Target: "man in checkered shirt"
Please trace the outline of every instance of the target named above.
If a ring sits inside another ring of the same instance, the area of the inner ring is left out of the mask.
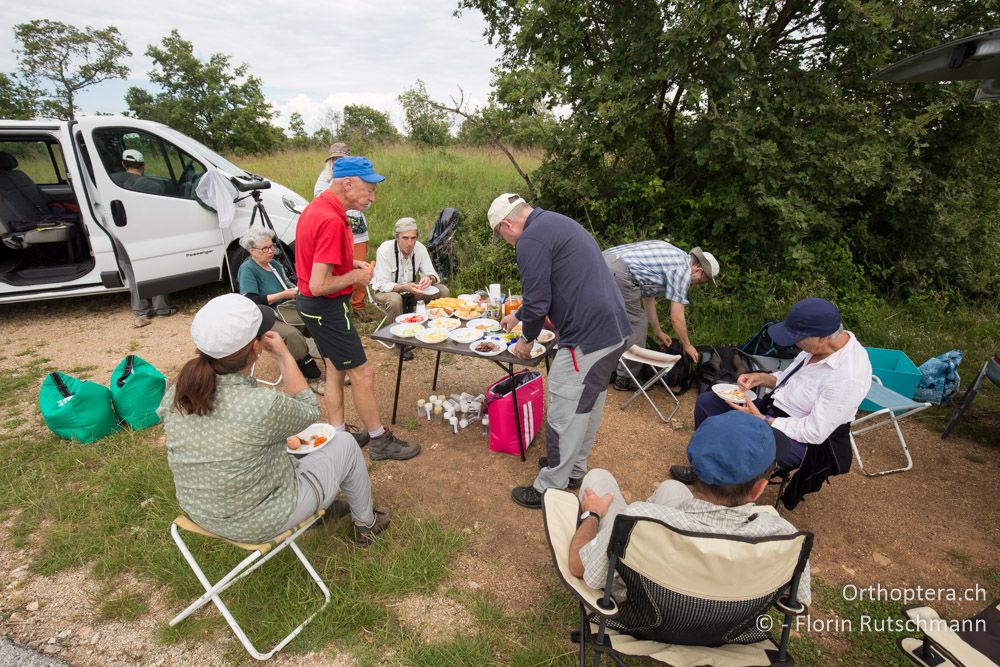
[[[671,345],[672,339],[661,328],[656,309],[655,299],[660,294],[671,302],[670,317],[673,329],[685,353],[697,363],[700,355],[689,339],[685,316],[685,307],[688,303],[687,294],[690,286],[714,281],[719,271],[719,265],[714,256],[698,247],[694,248],[688,253],[664,241],[648,240],[617,246],[604,251],[603,256],[623,296],[629,321],[633,331],[629,344],[644,347],[647,328],[651,325],[655,337],[664,345]],[[620,369],[614,384],[616,389],[634,391],[635,387],[631,379]],[[639,367],[630,361],[629,368],[635,376]]]

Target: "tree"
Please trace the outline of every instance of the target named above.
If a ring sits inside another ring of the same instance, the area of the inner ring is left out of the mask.
[[[36,89],[21,82],[13,75],[9,75],[5,73],[0,73],[0,118],[9,119],[32,119],[38,115],[40,108],[40,97]]]
[[[877,286],[885,293],[913,294],[932,288],[962,298],[988,298],[1000,288],[1000,242],[994,232],[1000,195],[995,177],[1000,161],[987,136],[1000,124],[1000,105],[972,105],[970,84],[901,86],[878,82],[873,76],[884,66],[942,42],[995,27],[990,3],[943,3],[930,6],[913,1],[877,0],[860,4],[836,0],[748,0],[708,4],[695,0],[640,0],[629,4],[590,0],[461,0],[460,7],[480,9],[486,19],[488,39],[504,48],[495,83],[498,99],[513,110],[537,103],[570,110],[547,142],[548,155],[534,177],[545,205],[586,219],[608,240],[669,237],[682,246],[705,245],[729,260],[737,280],[745,280],[753,266],[766,277],[780,274],[788,287],[836,296]],[[959,250],[978,238],[976,262]]]
[[[412,141],[425,146],[444,146],[450,142],[450,125],[447,112],[436,105],[429,98],[424,82],[418,79],[414,87],[403,92],[397,98],[404,110],[408,135]]]
[[[19,45],[15,50],[21,71],[33,81],[44,78],[50,80],[56,88],[48,106],[59,118],[74,119],[76,110],[75,98],[79,90],[106,80],[127,78],[130,69],[120,61],[133,55],[115,26],[99,29],[88,26],[82,30],[55,20],[37,19],[14,26],[14,32]]]
[[[234,150],[242,152],[267,152],[284,142],[284,133],[270,122],[276,113],[264,97],[261,80],[250,74],[246,63],[232,68],[229,56],[219,53],[211,55],[204,63],[194,55],[192,43],[182,39],[176,28],[157,45],[150,45],[145,54],[154,60],[154,69],[148,73],[151,81],[162,89],[154,95],[138,87],[131,87],[124,96],[131,115],[161,122],[183,132],[217,150]]]
[[[306,147],[310,142],[309,136],[305,130],[305,125],[304,120],[299,112],[293,112],[289,118],[288,130],[291,134],[291,142],[295,147]]]
[[[362,147],[380,143],[389,143],[398,141],[399,133],[391,122],[388,115],[369,106],[357,104],[349,104],[344,107],[343,114],[335,133],[339,140],[349,144],[356,152]]]

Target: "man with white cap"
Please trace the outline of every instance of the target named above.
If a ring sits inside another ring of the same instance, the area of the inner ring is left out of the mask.
[[[345,494],[354,523],[355,543],[364,547],[389,525],[389,513],[374,509],[365,459],[350,434],[338,433],[327,443],[296,460],[285,449],[298,443],[289,439],[320,418],[316,398],[278,333],[270,330],[276,318],[273,310],[234,293],[212,298],[194,317],[190,333],[199,353],[185,364],[175,382],[166,392],[157,413],[162,418],[167,435],[167,453],[179,504],[196,524],[224,538],[247,543],[261,543],[302,522],[321,508],[331,507],[339,490]],[[283,392],[257,386],[249,371],[265,351],[272,356],[283,377]]]
[[[395,221],[395,238],[382,243],[377,250],[372,285],[375,291],[374,298],[386,314],[389,321],[394,321],[403,311],[412,311],[418,298],[447,298],[450,293],[447,287],[440,282],[426,246],[418,241],[418,228],[416,220],[410,216]],[[433,295],[425,294],[430,287]]]
[[[509,332],[520,320],[523,333],[511,351],[516,356],[527,359],[547,317],[559,331],[559,345],[548,375],[547,454],[532,485],[513,488],[512,499],[524,508],[539,509],[546,488],[575,488],[587,470],[588,460],[603,412],[609,381],[631,333],[622,297],[606,267],[596,240],[577,222],[564,215],[528,205],[519,195],[507,193],[495,198],[488,210],[488,220],[493,233],[514,247],[522,284],[522,305],[502,320],[502,327]]]
[[[124,188],[142,193],[163,195],[164,190],[161,184],[155,180],[145,176],[145,162],[143,154],[135,149],[125,149],[122,154],[122,167],[124,171],[115,173],[110,176],[114,182]]]
[[[778,346],[796,346],[802,351],[786,369],[775,373],[757,372],[740,375],[736,382],[741,390],[772,390],[765,396],[759,396],[756,400],[737,403],[726,401],[713,392],[703,392],[696,400],[694,414],[696,430],[712,416],[732,411],[744,412],[767,424],[774,430],[778,452],[778,468],[792,470],[805,465],[805,453],[810,449],[809,464],[827,475],[844,473],[849,469],[851,458],[849,426],[871,385],[872,369],[867,352],[853,333],[844,329],[840,312],[834,304],[824,299],[812,297],[801,300],[792,306],[784,320],[771,326],[767,332]],[[686,482],[694,480],[697,474],[687,466],[672,466],[670,471],[673,478]],[[791,510],[796,502],[786,492],[782,502]],[[818,447],[829,442],[832,447]]]
[[[774,434],[765,424],[745,414],[732,412],[708,419],[691,437],[687,450],[689,462],[698,475],[696,482],[689,487],[674,480],[662,481],[648,500],[627,504],[614,476],[606,470],[594,469],[584,478],[580,494],[582,512],[576,532],[570,543],[569,571],[598,590],[605,587],[608,567],[608,547],[616,517],[620,514],[658,519],[678,530],[754,538],[793,534],[797,528],[775,513],[761,510],[754,504],[766,487],[775,463],[776,452]],[[810,572],[807,564],[800,579],[797,594],[798,601],[807,605],[811,603]],[[616,577],[613,585],[615,598],[622,599],[627,592],[620,578]]]
[[[682,346],[683,351],[697,363],[700,355],[688,337],[685,313],[689,288],[693,285],[704,284],[710,280],[714,283],[719,271],[719,264],[713,255],[696,246],[688,253],[664,241],[648,240],[617,246],[604,251],[605,262],[612,273],[624,299],[632,331],[629,344],[645,347],[647,327],[651,326],[655,337],[664,345],[670,345],[673,339],[661,329],[655,302],[656,296],[661,295],[670,301],[670,317],[673,329]],[[620,390],[634,391],[636,387],[630,378],[623,372],[616,377],[614,387]],[[638,371],[638,364],[629,366],[634,376]]]
[[[366,157],[343,157],[333,163],[333,177],[329,187],[311,202],[300,215],[296,230],[295,259],[299,293],[296,301],[299,312],[325,360],[327,370],[325,399],[331,424],[339,431],[347,428],[344,406],[344,376],[350,378],[355,406],[370,439],[369,455],[372,460],[406,460],[420,454],[420,445],[401,440],[385,427],[380,418],[374,390],[374,369],[368,361],[351,314],[350,297],[355,286],[366,286],[370,280],[369,263],[354,258],[352,233],[346,213],[349,209],[363,210],[374,202],[377,185],[384,180]],[[368,439],[363,437],[358,444],[365,444]]]

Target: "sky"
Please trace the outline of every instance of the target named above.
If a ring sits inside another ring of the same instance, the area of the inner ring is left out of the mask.
[[[81,27],[117,27],[133,53],[130,79],[102,82],[81,92],[78,99],[82,113],[120,113],[126,109],[124,94],[131,85],[156,90],[147,78],[153,62],[143,54],[150,44],[157,43],[175,27],[194,47],[196,56],[203,61],[215,52],[230,55],[232,64],[247,63],[252,74],[261,78],[265,95],[277,111],[276,125],[286,126],[289,114],[299,111],[311,132],[319,127],[328,110],[340,111],[345,104],[364,104],[388,113],[395,124],[402,127],[402,112],[395,97],[422,79],[432,99],[447,103],[464,93],[465,102],[472,107],[486,105],[498,52],[483,36],[485,24],[479,11],[465,9],[460,17],[453,16],[458,0],[370,0],[311,2],[300,0],[216,0],[160,0],[156,2],[95,2],[91,0],[36,0],[29,3],[7,2],[0,6],[0,72],[17,71],[13,25],[42,17]]]

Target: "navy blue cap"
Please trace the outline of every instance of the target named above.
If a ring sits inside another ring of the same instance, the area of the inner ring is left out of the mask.
[[[718,485],[740,484],[760,478],[774,464],[776,457],[776,445],[772,429],[762,419],[737,411],[731,411],[705,419],[692,435],[687,448],[688,459],[699,480],[707,484]]]
[[[772,325],[767,331],[774,343],[783,346],[793,345],[805,338],[817,336],[821,337],[834,334],[841,325],[841,316],[836,306],[827,300],[813,297],[801,300],[791,307],[784,321]]]
[[[364,157],[354,156],[342,157],[334,162],[333,167],[333,178],[358,177],[369,183],[378,183],[385,180],[385,177],[376,172],[370,160]]]

